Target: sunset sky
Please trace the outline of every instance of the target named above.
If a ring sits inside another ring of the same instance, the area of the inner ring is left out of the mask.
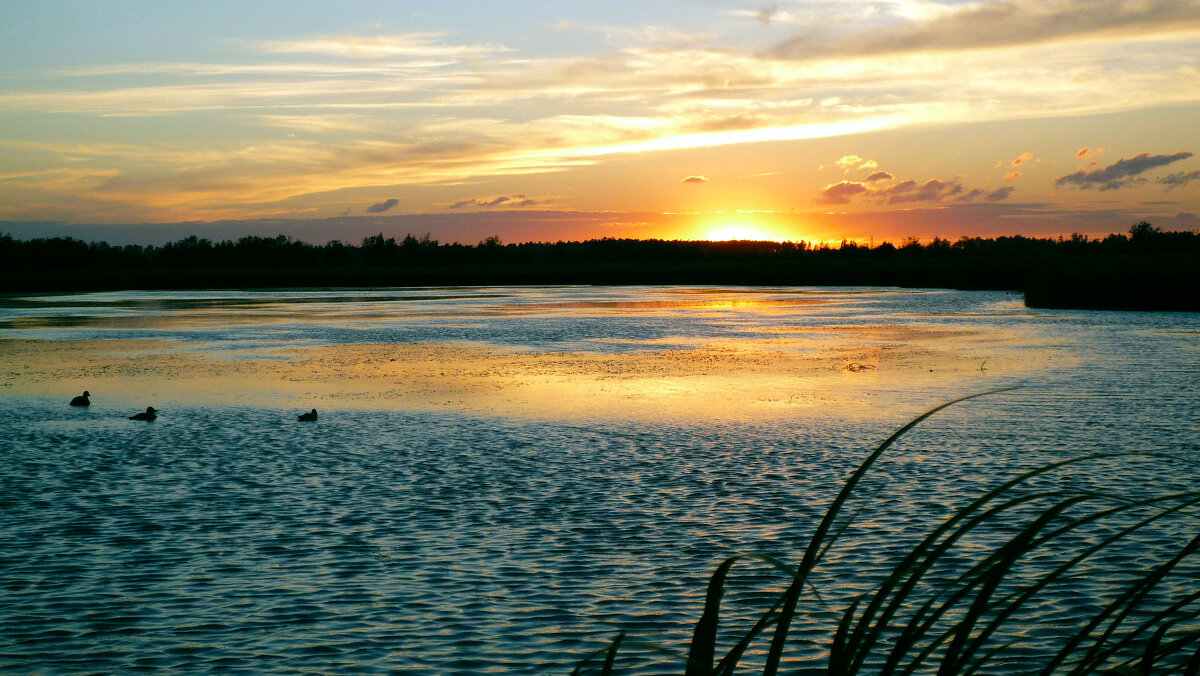
[[[1200,227],[1200,0],[796,1],[681,0],[673,2],[180,2],[114,0],[103,2],[0,2],[0,222],[0,232],[158,241],[184,235],[292,234],[312,241],[357,240],[367,233],[429,233],[443,241],[473,242],[493,233],[508,241],[628,237],[826,240],[1012,234],[1109,233],[1144,219],[1171,230]]]

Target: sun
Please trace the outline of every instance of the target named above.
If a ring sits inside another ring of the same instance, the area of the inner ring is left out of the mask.
[[[723,224],[713,228],[705,235],[705,239],[713,241],[728,241],[739,240],[762,241],[773,241],[777,238],[768,235],[760,230],[741,224]]]

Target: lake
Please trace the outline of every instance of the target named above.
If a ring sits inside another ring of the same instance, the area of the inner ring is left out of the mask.
[[[0,297],[0,539],[0,668],[12,673],[107,673],[137,669],[345,673],[563,673],[622,630],[673,649],[686,649],[712,570],[734,553],[769,552],[795,564],[828,503],[864,456],[895,429],[930,408],[959,396],[1019,385],[942,411],[901,439],[872,471],[855,504],[856,517],[815,583],[833,606],[871,585],[916,537],[970,499],[1021,470],[1084,454],[1135,451],[1161,454],[1074,466],[1045,481],[1115,496],[1197,490],[1200,473],[1200,314],[1031,310],[1011,293],[868,288],[532,287],[105,293]],[[1161,536],[1130,542],[1032,611],[1030,622],[1066,626],[1110,592],[1108,570],[1137,569],[1174,534],[1166,523]],[[764,567],[749,566],[737,575],[727,599],[729,623],[752,621],[785,583]],[[787,667],[798,674],[822,664],[829,625],[817,610],[798,617]],[[683,666],[647,657],[628,671],[660,674]],[[148,405],[162,410],[150,424],[126,419]],[[66,404],[85,389],[93,395],[88,409]],[[297,415],[316,408],[317,423],[297,422]]]

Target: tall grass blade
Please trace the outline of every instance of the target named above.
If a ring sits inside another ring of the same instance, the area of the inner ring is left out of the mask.
[[[1160,455],[1135,452],[1087,455],[1063,461],[1029,471],[1006,482],[975,501],[951,517],[911,551],[906,558],[878,588],[876,610],[895,585],[905,578],[904,584],[894,593],[893,600],[870,631],[857,638],[860,648],[853,668],[859,669],[871,649],[921,577],[948,549],[960,537],[975,527],[1005,510],[1036,499],[1064,495],[1064,490],[1030,494],[1013,499],[972,518],[944,540],[938,540],[948,530],[988,502],[1019,484],[1048,471],[1076,463],[1126,456]],[[964,582],[958,591],[932,615],[924,617],[929,605],[915,615],[909,626],[902,631],[901,638],[893,648],[882,673],[889,673],[898,666],[902,658],[925,633],[972,588]],[[940,638],[927,645],[902,673],[910,674],[939,646],[950,637],[950,631]],[[969,578],[991,562],[988,558],[959,579]],[[868,610],[861,625],[866,625],[873,610]],[[1111,498],[1083,492],[1080,497],[1094,497]],[[919,565],[917,560],[925,555],[924,563]],[[931,553],[924,554],[931,547],[935,547]]]
[[[1179,617],[1164,623],[1155,631],[1143,652],[1138,667],[1139,673],[1143,676],[1152,676],[1154,666],[1159,656],[1170,655],[1170,644],[1165,648],[1160,648],[1163,639],[1168,631],[1179,622],[1190,618],[1186,617]]]
[[[829,669],[830,673],[843,673],[848,670],[850,662],[847,647],[849,628],[861,599],[856,599],[847,609],[838,625],[830,652]]]
[[[695,628],[688,658],[686,676],[711,676],[714,672],[715,649],[721,599],[724,593],[725,582],[732,566],[740,560],[751,558],[766,562],[784,571],[791,578],[795,578],[796,570],[771,555],[753,553],[732,556],[720,564],[710,579],[703,613]]]
[[[1091,661],[1095,664],[1101,664],[1132,644],[1138,637],[1153,627],[1161,624],[1159,631],[1164,632],[1177,623],[1200,617],[1200,608],[1181,614],[1180,610],[1200,598],[1200,591],[1187,595],[1182,599],[1153,615],[1134,630],[1128,633],[1118,641],[1112,642],[1102,639],[1098,644],[1106,647]]]
[[[892,602],[871,629],[856,659],[856,669],[863,664],[870,651],[914,589],[919,577],[924,575],[949,549],[957,540],[980,524],[984,523],[1014,507],[1048,496],[1057,496],[1059,491],[1047,493],[1035,493],[1008,500],[973,518],[941,542],[895,594]],[[883,673],[890,673],[904,655],[945,615],[971,594],[974,589],[985,580],[988,573],[1005,555],[1005,548],[993,553],[964,573],[956,581],[958,586],[937,609],[930,612],[929,608],[937,602],[944,592],[935,593],[920,611],[916,613],[904,631],[909,636],[905,642],[898,641],[886,663]],[[903,673],[910,673],[923,663],[930,655],[946,641],[954,637],[955,633],[952,628],[926,645],[910,663]]]
[[[1200,547],[1200,535],[1190,541],[1179,553],[1169,561],[1156,567],[1137,580],[1115,601],[1111,603],[1070,639],[1055,656],[1042,673],[1048,675],[1069,658],[1076,650],[1109,616],[1117,615],[1116,619],[1071,673],[1084,673],[1084,667],[1089,664],[1094,654],[1123,618],[1177,563]]]
[[[1184,672],[1184,676],[1197,676],[1200,672],[1200,645],[1198,645],[1197,649],[1193,654],[1186,666]]]
[[[856,645],[856,656],[851,669],[858,669],[922,577],[960,539],[979,525],[1010,509],[1042,498],[1060,496],[1064,491],[1053,491],[1023,495],[992,507],[980,514],[974,514],[986,504],[1018,484],[1055,468],[1100,457],[1110,457],[1111,453],[1062,461],[1026,472],[1010,480],[976,500],[953,515],[910,551],[905,558],[879,586],[871,603],[864,612],[852,640]],[[930,626],[971,590],[972,586],[964,585],[925,622]],[[991,565],[997,553],[976,566],[976,570],[982,570]],[[918,637],[923,634],[923,630],[917,633]],[[877,612],[880,618],[873,619]],[[890,597],[891,603],[884,605]]]
[[[859,466],[847,481],[829,508],[811,539],[803,557],[795,579],[787,590],[764,669],[764,676],[774,676],[777,672],[790,624],[800,592],[808,574],[816,565],[823,541],[839,511],[861,479],[887,448],[918,424],[934,414],[952,405],[980,397],[1020,389],[1016,386],[995,389],[963,397],[940,405],[919,416],[900,428],[879,445]]]
[[[1083,673],[1088,664],[1101,664],[1113,650],[1105,647],[1110,644],[1110,638],[1124,620],[1142,601],[1169,573],[1171,569],[1189,555],[1200,549],[1200,536],[1197,536],[1171,560],[1151,570],[1146,576],[1141,584],[1136,584],[1131,588],[1139,590],[1125,602],[1107,629],[1094,644],[1080,665],[1073,673]],[[1129,633],[1123,642],[1116,645],[1133,640],[1145,630],[1145,626],[1152,626],[1152,622]]]
[[[1015,612],[1038,593],[1062,577],[1075,566],[1127,536],[1183,509],[1200,502],[1200,498],[1192,498],[1145,518],[1101,540],[1042,577],[1036,582],[998,602],[999,609],[992,620],[979,635],[985,641]],[[1086,515],[1048,534],[1035,544],[1035,549],[1084,525],[1135,509],[1178,499],[1189,494],[1175,494],[1126,504]],[[991,656],[990,654],[975,663],[966,673],[978,672]]]
[[[612,676],[615,659],[620,646],[625,637],[625,632],[621,631],[616,637],[606,654],[604,663],[601,672],[601,676]]]
[[[955,636],[944,658],[939,672],[939,676],[952,676],[958,672],[961,664],[968,660],[979,648],[984,637],[971,642],[970,637],[979,619],[987,608],[990,600],[1008,572],[1017,560],[1035,546],[1037,533],[1049,526],[1061,513],[1082,501],[1083,497],[1075,496],[1062,501],[1039,516],[1033,523],[1003,546],[996,556],[996,560],[984,579],[979,592],[972,603],[966,615],[958,624],[955,630]]]
[[[731,557],[722,562],[710,578],[703,612],[695,627],[687,663],[686,676],[711,676],[713,668],[720,604],[724,591],[724,583],[730,569],[740,556]]]

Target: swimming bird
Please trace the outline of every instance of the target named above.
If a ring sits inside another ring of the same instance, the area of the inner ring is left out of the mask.
[[[155,420],[157,411],[152,407],[147,407],[146,411],[142,413],[138,413],[129,417],[130,420],[151,421]]]
[[[89,398],[90,394],[87,390],[82,395],[74,397],[70,402],[70,406],[81,406],[85,407],[90,406],[90,402]]]
[[[312,409],[311,412],[299,415],[298,418],[299,421],[315,421],[318,419],[318,415],[316,409]]]

